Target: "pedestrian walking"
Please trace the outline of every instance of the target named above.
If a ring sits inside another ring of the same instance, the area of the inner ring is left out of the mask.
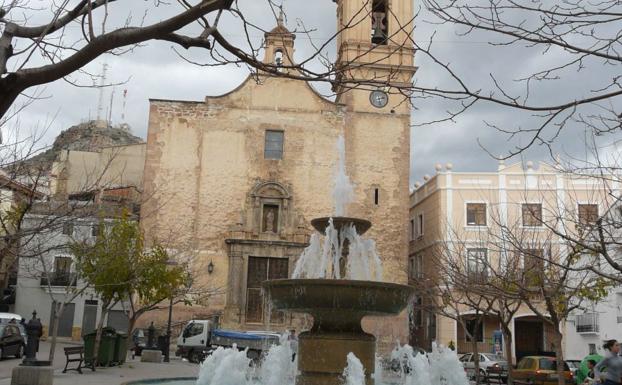
[[[595,378],[600,378],[601,383],[604,385],[622,385],[622,357],[619,356],[620,346],[617,340],[613,339],[608,341],[602,346],[606,351],[605,358],[598,363],[594,368],[594,372]],[[602,371],[606,368],[605,372]]]

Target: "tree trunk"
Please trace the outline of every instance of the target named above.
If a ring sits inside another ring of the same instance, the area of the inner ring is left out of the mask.
[[[513,385],[513,378],[512,374],[513,366],[512,362],[513,360],[513,355],[512,348],[513,350],[512,339],[512,333],[509,329],[504,326],[502,326],[503,331],[504,345],[505,354],[508,365],[507,380],[507,385]]]
[[[102,303],[102,313],[99,320],[96,331],[96,335],[94,344],[92,362],[92,369],[94,370],[98,363],[98,352],[101,341],[103,325],[104,324],[104,320],[108,312],[110,302],[109,301]]]
[[[7,84],[10,80],[5,79],[12,77],[8,74],[7,78],[0,80],[0,118],[4,117],[20,94],[22,90],[17,90]]]
[[[55,351],[57,340],[57,336],[59,324],[60,317],[64,309],[64,302],[59,303],[57,301],[54,305],[54,311],[52,316],[52,320],[53,328],[48,333],[51,338],[50,347],[49,357],[48,358],[51,364],[54,364]]]
[[[553,344],[555,349],[556,355],[557,369],[558,381],[558,385],[565,385],[564,368],[564,359],[562,345],[562,341],[563,337],[558,327],[554,327]]]
[[[472,344],[472,351],[473,353],[472,358],[474,366],[474,371],[475,381],[477,385],[479,385],[481,380],[480,375],[479,356],[478,341],[479,337],[478,332],[480,327],[480,323],[484,321],[476,322],[474,334],[470,336]],[[465,334],[469,334],[467,331]]]
[[[477,338],[475,335],[472,339],[472,348],[473,354],[472,358],[474,365],[474,370],[475,380],[476,384],[480,384],[481,379],[479,367],[479,352],[478,347]]]
[[[128,327],[128,336],[129,340],[128,347],[130,350],[135,348],[133,339],[132,338],[133,331],[135,327],[137,320],[138,317],[136,317],[133,315],[129,318]]]

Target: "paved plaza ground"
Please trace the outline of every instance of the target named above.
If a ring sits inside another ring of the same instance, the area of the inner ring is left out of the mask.
[[[196,376],[198,372],[198,365],[183,361],[177,358],[171,357],[171,362],[158,364],[150,363],[140,363],[140,356],[135,359],[128,357],[128,361],[120,367],[98,368],[94,373],[89,369],[84,369],[82,375],[74,371],[70,371],[65,374],[61,373],[65,363],[65,358],[62,347],[72,346],[68,343],[59,343],[56,349],[54,385],[119,385],[127,381],[155,378],[188,377]],[[21,359],[5,358],[0,363],[0,385],[10,385],[12,369],[21,363]],[[47,359],[50,346],[49,342],[41,342],[40,351],[38,355],[38,359]]]

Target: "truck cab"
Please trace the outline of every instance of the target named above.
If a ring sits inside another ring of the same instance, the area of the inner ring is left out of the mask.
[[[187,359],[191,362],[196,363],[200,362],[204,351],[208,345],[210,340],[210,334],[213,328],[213,322],[208,320],[191,320],[184,328],[177,341],[177,348],[176,355]]]
[[[200,362],[207,356],[220,347],[225,348],[236,348],[240,350],[246,350],[248,357],[254,360],[258,360],[272,345],[279,345],[281,336],[277,333],[266,331],[256,331],[252,332],[229,330],[217,329],[216,324],[208,320],[191,320],[186,325],[177,340],[177,346],[176,355],[187,359],[191,362],[196,363]]]

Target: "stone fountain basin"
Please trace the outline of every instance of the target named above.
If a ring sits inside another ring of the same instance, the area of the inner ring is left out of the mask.
[[[406,285],[384,282],[336,279],[277,279],[263,282],[263,286],[272,302],[273,307],[277,309],[319,315],[330,315],[342,318],[348,313],[356,316],[375,315],[395,315],[400,313],[411,301],[414,295],[414,288]]]
[[[364,219],[349,217],[340,217],[336,216],[334,217],[328,217],[316,218],[311,220],[311,224],[316,230],[322,234],[324,234],[327,227],[328,227],[330,219],[332,219],[334,228],[340,233],[344,226],[351,224],[355,226],[356,231],[359,235],[363,235],[371,226],[371,222]]]

